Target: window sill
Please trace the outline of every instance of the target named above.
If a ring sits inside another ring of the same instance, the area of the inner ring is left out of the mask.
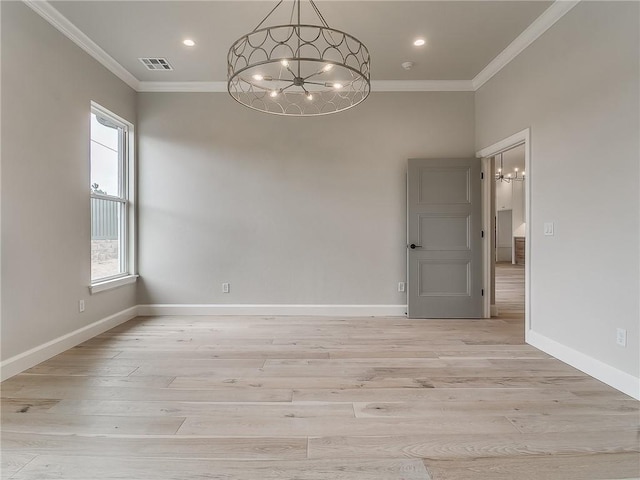
[[[128,276],[120,277],[100,282],[93,284],[89,287],[90,293],[93,294],[104,291],[119,287],[124,285],[131,284],[136,282],[139,275],[126,275]]]

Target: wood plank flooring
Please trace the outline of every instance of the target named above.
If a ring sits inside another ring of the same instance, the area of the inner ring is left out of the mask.
[[[339,480],[467,480],[583,480],[640,478],[639,402],[523,343],[523,267],[498,265],[498,303],[501,317],[488,320],[415,320],[403,318],[268,317],[139,317],[2,383],[2,478],[28,480],[68,479],[187,480],[195,478],[237,480]]]

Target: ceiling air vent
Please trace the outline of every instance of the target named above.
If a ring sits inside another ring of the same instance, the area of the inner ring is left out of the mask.
[[[139,58],[140,61],[145,65],[148,70],[156,71],[157,70],[171,71],[173,68],[165,58]]]

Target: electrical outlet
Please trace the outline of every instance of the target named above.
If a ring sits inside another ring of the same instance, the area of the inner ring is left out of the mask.
[[[222,292],[225,293],[229,293],[230,291],[230,284],[228,283],[222,283]]]
[[[405,292],[405,282],[399,282],[398,285],[398,292]]]
[[[626,347],[627,341],[627,333],[626,329],[618,328],[617,327],[616,334],[616,341],[617,345],[624,347]]]
[[[81,313],[85,311],[85,301],[83,300],[79,300],[78,305],[79,312]]]

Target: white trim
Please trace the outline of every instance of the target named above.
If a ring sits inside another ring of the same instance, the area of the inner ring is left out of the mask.
[[[477,90],[502,69],[557,22],[561,18],[580,2],[580,0],[557,0],[546,10],[517,37],[481,71],[472,79],[473,90]]]
[[[227,92],[227,82],[221,81],[193,81],[175,82],[153,81],[140,81],[138,88],[138,92]]]
[[[128,132],[128,137],[126,143],[127,151],[126,180],[126,185],[128,210],[127,215],[127,223],[126,227],[127,231],[127,272],[133,276],[138,277],[137,260],[138,218],[137,195],[137,187],[138,183],[137,174],[137,164],[136,129],[134,125],[130,125]]]
[[[118,123],[123,124],[121,125],[124,129],[125,127],[130,129],[134,128],[134,124],[128,120],[109,110],[98,103],[94,101],[90,101],[91,109],[98,111],[102,115],[112,118],[109,119],[114,120]]]
[[[372,92],[434,92],[453,91],[458,92],[460,91],[473,92],[474,90],[471,80],[416,80],[412,81],[398,80],[371,80],[371,88]]]
[[[127,70],[64,16],[48,2],[43,0],[23,0],[24,3],[86,52],[99,62],[106,68],[136,91],[140,82]]]
[[[528,331],[525,335],[526,342],[539,349],[620,391],[640,401],[640,379],[604,363],[596,359],[557,342],[545,336],[533,331]]]
[[[471,80],[419,80],[415,81],[393,80],[375,80],[371,82],[371,88],[372,92],[424,92],[447,91],[474,91]],[[199,82],[195,81],[187,82],[173,82],[141,81],[138,87],[138,92],[227,92],[227,82]]]
[[[0,275],[0,306],[2,305],[2,275]],[[0,148],[0,185],[2,185],[1,179],[2,161],[2,153]],[[0,239],[5,238],[2,234],[2,227],[3,223],[0,217]],[[2,25],[1,18],[1,13],[2,9],[0,6],[0,38],[2,38],[1,31],[1,26]],[[4,271],[2,268],[2,259],[3,255],[0,255],[0,272]],[[2,309],[0,308],[0,325],[2,325]],[[2,110],[1,106],[2,100],[2,96],[0,93],[0,113]],[[2,200],[2,196],[0,193],[0,213],[2,210],[1,206]],[[2,75],[0,73],[0,85]],[[1,84],[0,86],[0,92],[2,91]],[[0,67],[2,63],[0,58]],[[0,123],[1,125],[1,114],[0,116]],[[0,124],[0,132],[2,131]],[[1,217],[1,212],[0,216]]]
[[[479,158],[494,156],[521,144],[528,140],[529,128],[527,128],[491,145],[476,152],[476,157]]]
[[[120,277],[99,282],[92,284],[89,288],[91,294],[93,294],[108,290],[122,286],[134,283],[137,281],[138,275],[129,275]]]
[[[525,147],[525,171],[527,174],[525,178],[525,237],[527,240],[525,245],[525,334],[531,329],[531,247],[532,242],[530,241],[531,235],[530,231],[531,225],[531,179],[532,173],[530,153],[531,149],[531,137],[530,128],[527,128],[487,147],[483,148],[476,152],[476,157],[483,158],[494,156],[509,149],[524,143]],[[490,218],[485,212],[491,207],[484,203],[483,210],[485,211],[483,228],[487,231],[491,230]],[[485,310],[490,302],[490,295],[485,297]],[[492,254],[491,249],[485,249],[485,256]],[[485,268],[488,263],[487,259],[484,259]],[[493,180],[492,176],[488,175],[489,179]]]
[[[274,315],[283,316],[287,315],[304,316],[345,316],[354,317],[377,316],[406,316],[407,305],[314,305],[302,304],[298,305],[268,304],[152,304],[150,305],[138,305],[138,315],[143,316],[168,315]]]
[[[491,170],[491,161],[490,157],[481,157],[481,170],[483,174],[483,178],[481,191],[482,227],[484,234],[482,249],[483,281],[484,289],[486,294],[483,300],[483,317],[488,318],[498,315],[493,312],[495,305],[491,305],[492,281],[491,275],[492,243],[492,233],[491,222],[493,214],[491,211],[491,198],[493,182],[493,173]]]
[[[46,360],[125,322],[137,316],[138,307],[134,306],[74,331],[38,346],[5,360],[0,363],[0,380],[3,381],[28,369]]]

